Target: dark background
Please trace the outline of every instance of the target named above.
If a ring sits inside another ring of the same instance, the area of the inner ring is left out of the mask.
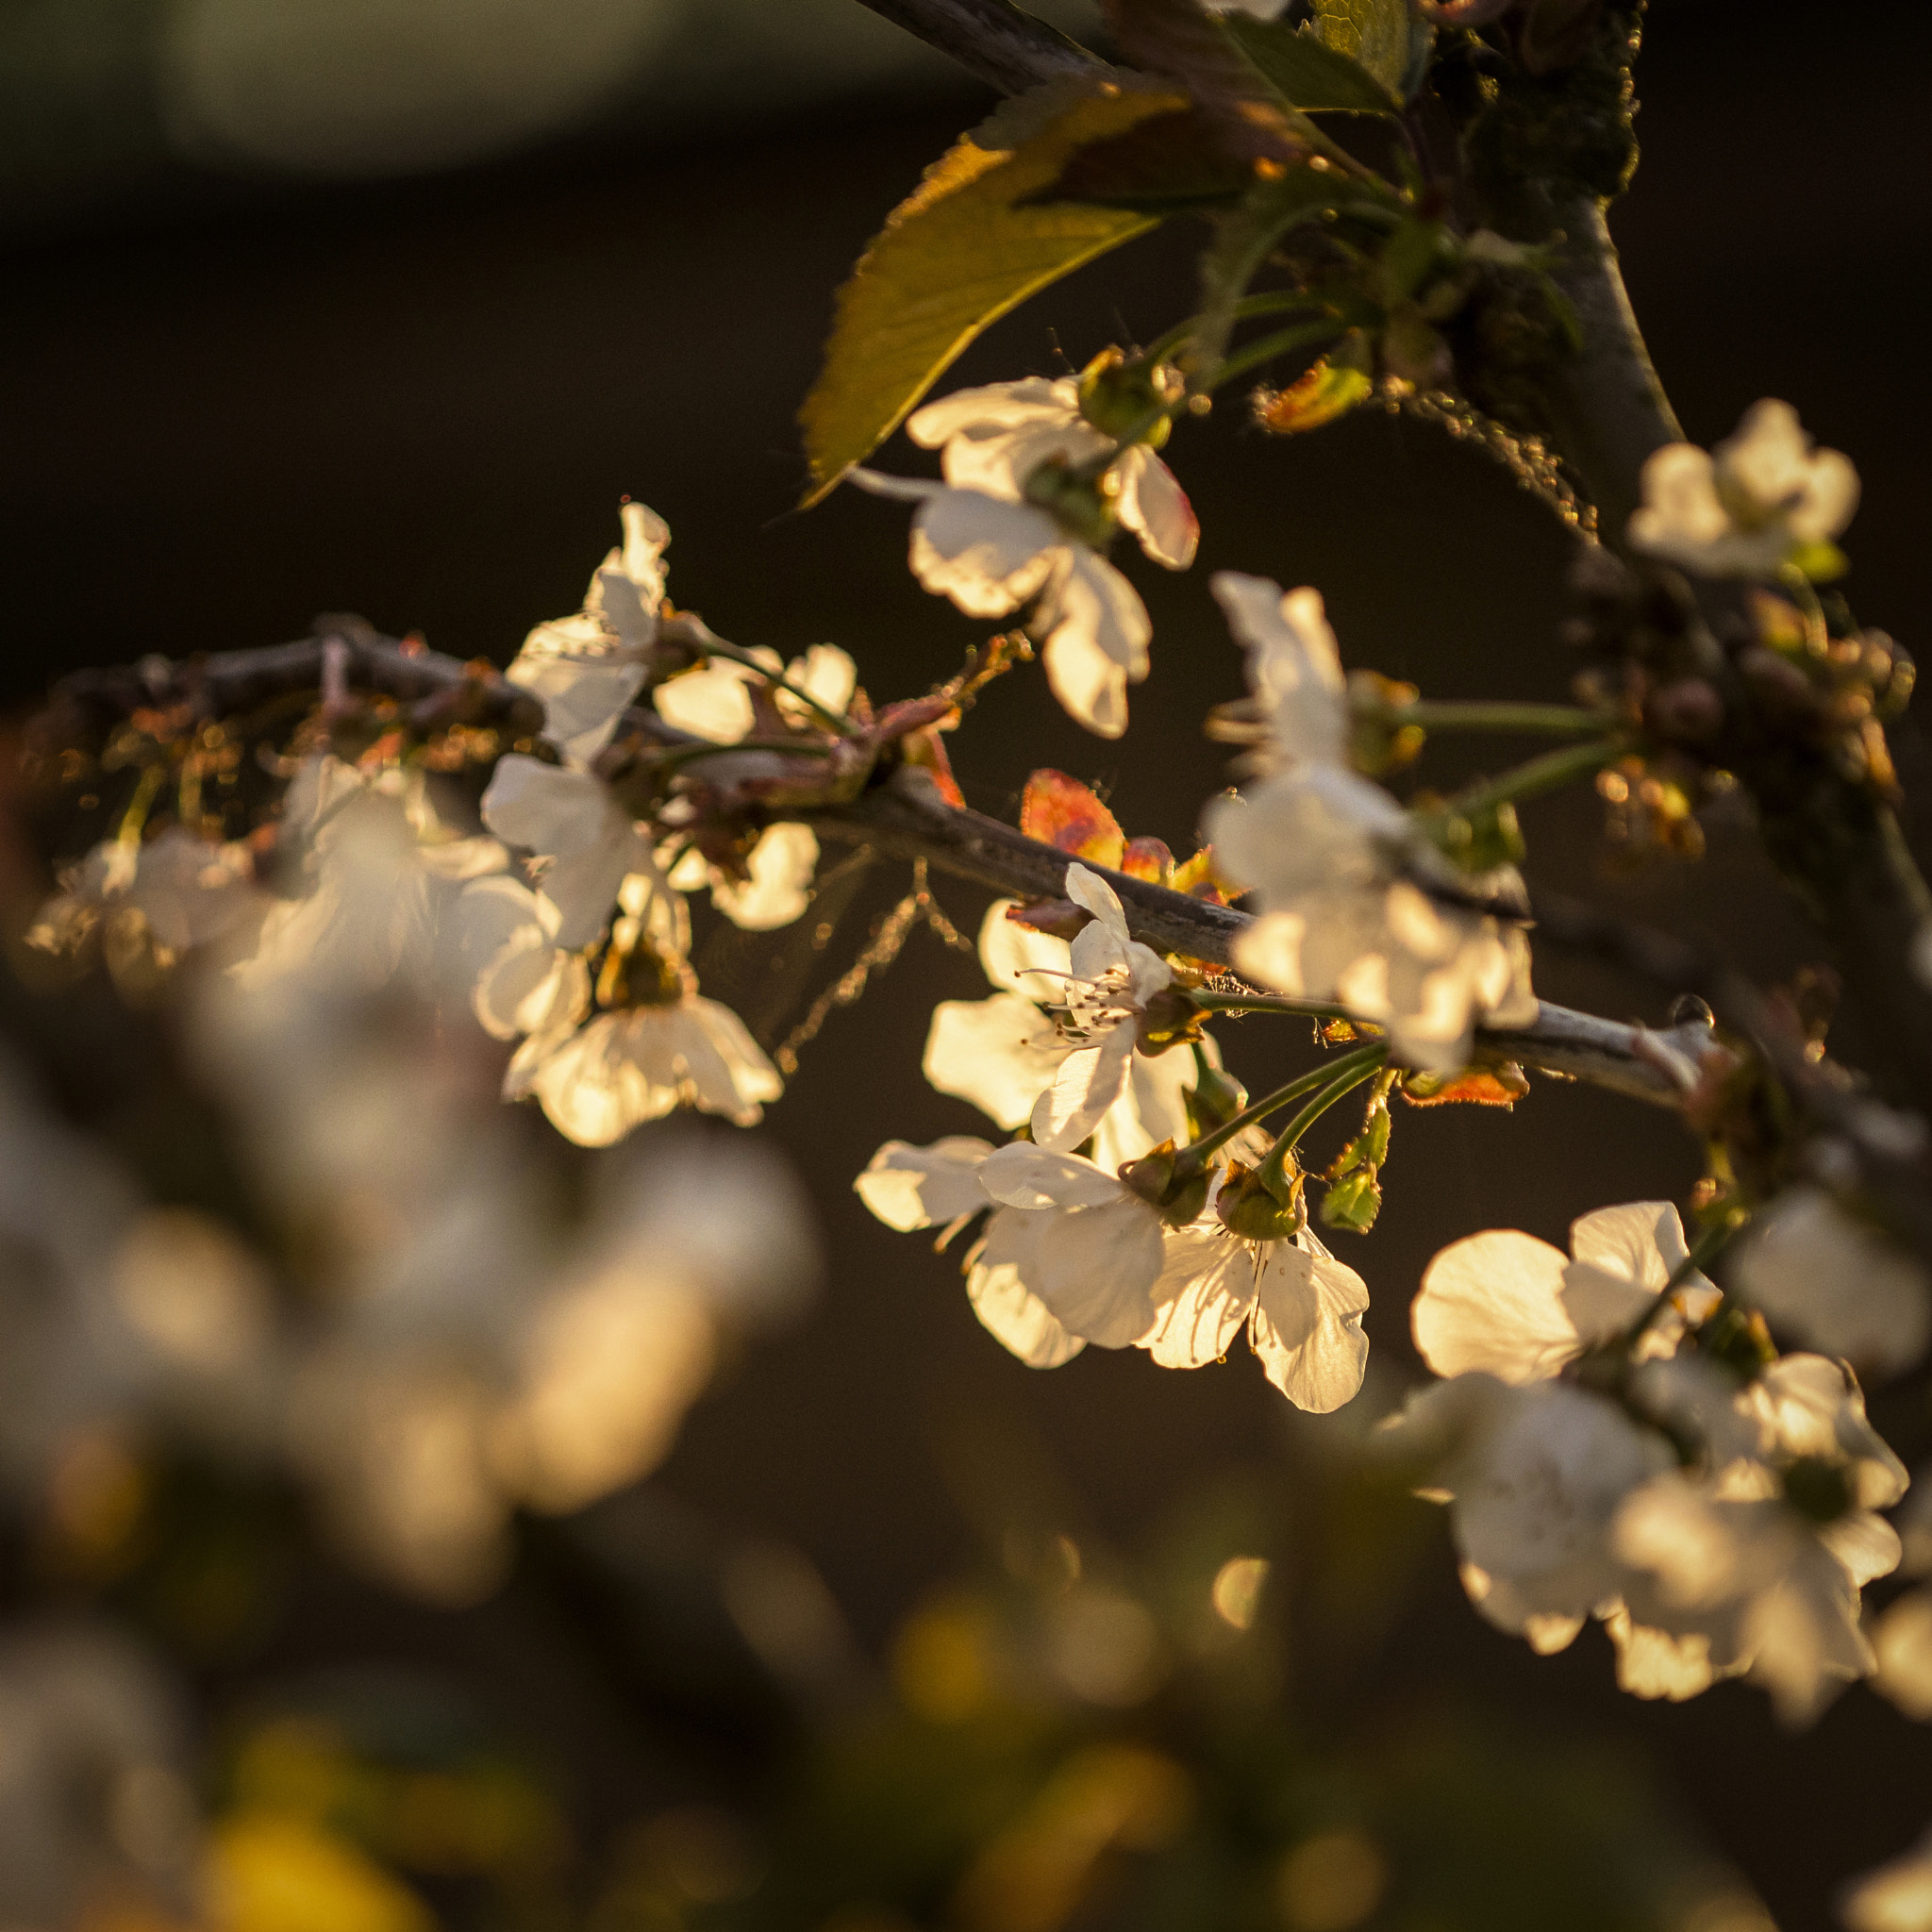
[[[803,468],[792,425],[838,283],[885,212],[985,102],[926,75],[901,96],[861,93],[675,142],[640,115],[469,172],[344,188],[203,175],[148,157],[24,208],[6,242],[0,388],[1,660],[8,701],[24,704],[69,667],[292,638],[317,611],[352,609],[456,654],[507,660],[532,621],[574,608],[630,492],[671,521],[674,595],[741,643],[845,645],[875,697],[912,694],[953,669],[978,629],[919,591],[902,568],[903,512],[852,491],[794,516]],[[803,1328],[750,1356],[696,1412],[658,1487],[682,1504],[808,1552],[868,1646],[975,1548],[958,1469],[990,1441],[1024,1443],[1059,1470],[1102,1535],[1124,1541],[1214,1473],[1281,1454],[1283,1407],[1246,1357],[1187,1376],[1095,1350],[1048,1377],[1022,1369],[973,1323],[951,1263],[871,1221],[847,1188],[880,1139],[978,1131],[978,1116],[924,1087],[916,1063],[930,1002],[979,990],[973,966],[923,937],[861,1005],[832,1019],[770,1124],[813,1184],[832,1263],[827,1291]],[[1759,394],[1790,397],[1820,439],[1856,456],[1868,493],[1849,538],[1857,610],[1913,643],[1925,539],[1923,261],[1929,231],[1922,92],[1932,43],[1924,8],[1676,1],[1655,11],[1641,65],[1643,166],[1614,223],[1635,302],[1689,435],[1710,442]],[[1413,423],[1368,413],[1292,445],[1260,439],[1230,406],[1168,452],[1202,512],[1203,557],[1189,579],[1131,565],[1155,614],[1155,670],[1117,746],[1075,733],[1024,672],[991,694],[955,746],[969,800],[1008,816],[1026,771],[1054,763],[1107,787],[1124,826],[1189,850],[1194,813],[1225,776],[1196,721],[1239,688],[1239,661],[1203,591],[1206,571],[1233,566],[1323,589],[1348,660],[1417,680],[1433,695],[1564,696],[1565,532],[1481,458]],[[1778,1733],[1758,1692],[1728,1686],[1681,1709],[1620,1699],[1596,1631],[1553,1661],[1491,1632],[1463,1604],[1444,1541],[1434,1585],[1390,1656],[1419,1699],[1445,1687],[1635,1744],[1791,1931],[1825,1925],[1832,1885],[1904,1847],[1932,1810],[1932,1753],[1890,1707],[1859,1690],[1796,1740]],[[1698,1172],[1696,1149],[1636,1107],[1546,1085],[1512,1118],[1460,1112],[1402,1117],[1383,1224],[1346,1253],[1374,1291],[1373,1406],[1392,1407],[1407,1355],[1405,1308],[1426,1257],[1454,1235],[1500,1223],[1549,1236],[1606,1199],[1682,1195]],[[1124,335],[1150,339],[1187,310],[1192,238],[1176,230],[1098,264],[992,330],[951,380],[1054,372]],[[1649,916],[1724,941],[1770,976],[1813,951],[1740,825],[1714,825],[1711,865],[1606,889]],[[578,1690],[535,1671],[498,1610],[438,1619],[394,1607],[378,1641],[477,1664],[519,1722],[581,1734],[591,1776],[629,1776],[625,1740]],[[1588,884],[1594,814],[1586,800],[1531,809],[1532,877]],[[1541,991],[1618,1015],[1661,1017],[1646,991],[1554,957],[1539,960]],[[319,1596],[287,1641],[314,1657],[366,1651],[369,1612]],[[1253,1087],[1281,1049],[1257,1026],[1227,1043]],[[841,947],[903,887],[891,880],[861,904]],[[979,903],[942,886],[943,904],[970,930]],[[1909,784],[1924,765],[1909,724],[1900,756]]]

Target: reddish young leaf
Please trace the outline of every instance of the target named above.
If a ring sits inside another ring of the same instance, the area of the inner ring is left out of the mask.
[[[1414,1073],[1404,1079],[1400,1090],[1410,1104],[1423,1107],[1459,1103],[1508,1108],[1531,1091],[1525,1075],[1516,1063],[1506,1063],[1494,1068],[1469,1068],[1451,1075]]]
[[[1120,869],[1125,849],[1124,835],[1111,812],[1090,788],[1058,770],[1042,769],[1031,774],[1023,794],[1019,827],[1025,835],[1087,862],[1112,869]]]

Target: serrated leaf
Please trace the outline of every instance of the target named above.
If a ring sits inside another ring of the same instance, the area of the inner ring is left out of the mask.
[[[1314,28],[1324,45],[1353,59],[1391,94],[1400,99],[1410,59],[1410,10],[1407,0],[1312,0]]]
[[[1024,835],[1084,861],[1112,869],[1121,869],[1126,842],[1122,829],[1111,811],[1090,788],[1062,772],[1044,768],[1030,774],[1022,796],[1020,828]]]
[[[1102,253],[1158,225],[1143,212],[1073,203],[1039,204],[1028,199],[1055,181],[1079,149],[1188,105],[1177,93],[1111,85],[1073,95],[1057,86],[1043,112],[1016,102],[976,137],[964,139],[928,171],[919,189],[894,211],[839,295],[835,323],[818,380],[800,411],[812,481],[804,503],[814,504],[898,425],[944,370],[984,328],[1034,293]]]
[[[1529,1084],[1519,1065],[1507,1062],[1492,1069],[1472,1068],[1451,1074],[1418,1073],[1407,1074],[1399,1085],[1406,1101],[1420,1107],[1459,1103],[1508,1108],[1530,1092]]]
[[[1241,14],[1227,15],[1222,27],[1252,67],[1291,106],[1304,111],[1394,113],[1401,106],[1398,96],[1350,54],[1326,42],[1318,33]]]

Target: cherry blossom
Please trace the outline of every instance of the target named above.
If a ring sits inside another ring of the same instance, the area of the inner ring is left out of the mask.
[[[1017,902],[999,899],[988,910],[979,932],[978,956],[989,979],[999,991],[982,1001],[942,1001],[934,1009],[923,1060],[924,1075],[938,1091],[970,1101],[1003,1129],[1030,1124],[1071,1057],[1083,1048],[1048,1008],[1064,1000],[1075,974],[1073,950],[1065,941],[1023,925],[1006,916]],[[1095,1164],[1111,1173],[1169,1139],[1181,1142],[1189,1137],[1186,1093],[1198,1076],[1191,1053],[1176,1049],[1156,1056],[1133,1052],[1132,1012],[1108,1008],[1120,1013],[1106,1034],[1125,1077],[1091,1129]],[[1204,1036],[1199,1047],[1210,1066],[1219,1067],[1221,1058],[1211,1036]],[[1128,973],[1119,991],[1130,991],[1131,956],[1114,963]]]
[[[481,803],[484,823],[501,839],[536,856],[538,891],[555,912],[555,942],[569,949],[594,941],[610,919],[619,886],[627,875],[650,869],[653,860],[649,840],[602,779],[590,772],[549,764],[534,757],[513,753],[501,758]]]
[[[1272,1383],[1299,1408],[1325,1414],[1351,1400],[1361,1388],[1370,1345],[1360,1324],[1370,1298],[1360,1276],[1336,1258],[1306,1229],[1291,1240],[1254,1242],[1238,1239],[1209,1217],[1166,1236],[1162,1272],[1155,1286],[1156,1321],[1138,1341],[1161,1366],[1191,1369],[1221,1358],[1244,1324],[1251,1347]]]
[[[589,966],[582,954],[556,943],[561,916],[554,904],[514,878],[504,876],[478,880],[466,887],[457,908],[466,946],[484,955],[472,989],[472,1007],[481,1025],[496,1039],[510,1040],[574,1024],[590,1009],[591,989]]]
[[[1491,1230],[1464,1238],[1440,1252],[1429,1264],[1410,1314],[1417,1348],[1431,1369],[1443,1377],[1481,1371],[1513,1385],[1551,1378],[1593,1345],[1611,1340],[1644,1317],[1689,1260],[1677,1210],[1668,1203],[1645,1202],[1595,1210],[1572,1224],[1570,1257],[1542,1241],[1516,1230]],[[1675,1349],[1687,1324],[1703,1319],[1716,1304],[1719,1292],[1694,1270],[1676,1281],[1669,1311],[1648,1322],[1639,1346],[1640,1357],[1669,1355]]]
[[[1044,463],[1076,467],[1108,457],[1118,441],[1087,420],[1081,410],[1077,378],[1033,378],[958,391],[916,411],[906,425],[909,439],[924,448],[941,448],[943,480],[955,489],[975,491],[1009,503],[1025,503],[1027,482]],[[1198,543],[1198,525],[1187,497],[1162,459],[1144,442],[1135,442],[1113,458],[1105,483],[1119,523],[1138,537],[1147,556],[1172,570],[1185,570],[1191,564]]]
[[[1248,657],[1248,677],[1267,728],[1258,784],[1209,805],[1201,827],[1224,878],[1257,894],[1259,915],[1234,942],[1234,964],[1248,979],[1296,996],[1334,1000],[1388,1029],[1396,1055],[1420,1067],[1447,1071],[1466,1063],[1475,1024],[1524,1024],[1534,1017],[1526,944],[1519,928],[1459,901],[1520,899],[1522,883],[1507,869],[1478,879],[1457,875],[1393,798],[1345,764],[1347,704],[1338,654],[1317,593],[1305,590],[1284,594],[1268,580],[1223,573],[1211,586]]]
[[[507,1099],[535,1095],[552,1124],[580,1146],[609,1146],[640,1124],[687,1105],[748,1126],[762,1118],[762,1103],[776,1099],[784,1087],[780,1076],[732,1009],[694,992],[684,992],[663,1004],[637,1006],[597,1014],[580,1028],[566,1027],[530,1038],[511,1060],[504,1087]]]
[[[1932,1339],[1932,1289],[1922,1267],[1877,1231],[1842,1211],[1822,1189],[1800,1185],[1782,1195],[1757,1220],[1733,1258],[1736,1290],[1781,1330],[1816,1348],[1884,1374],[1900,1374],[1919,1361]]]
[[[574,767],[584,768],[608,741],[623,711],[641,690],[665,594],[663,554],[671,540],[668,525],[644,505],[628,502],[622,507],[623,544],[611,550],[593,576],[579,614],[541,624],[532,630],[507,673],[508,680],[536,694],[546,705],[546,734]]]
[[[1849,523],[1857,506],[1860,480],[1851,460],[1836,450],[1816,450],[1790,405],[1768,398],[1751,406],[1733,436],[1708,453],[1688,442],[1670,443],[1648,458],[1642,471],[1643,504],[1631,517],[1627,532],[1633,547],[1703,575],[1773,579],[1795,551],[1828,544]]]
[[[42,907],[26,935],[28,944],[49,952],[68,951],[99,924],[125,910],[138,915],[157,943],[175,956],[220,937],[260,908],[252,853],[242,842],[214,843],[173,825],[147,841],[120,837],[96,845],[78,865],[62,875],[60,892]]]
[[[1918,1843],[1898,1857],[1862,1875],[1847,1887],[1838,1908],[1848,1932],[1923,1932],[1932,1922],[1932,1829],[1928,1829]]]

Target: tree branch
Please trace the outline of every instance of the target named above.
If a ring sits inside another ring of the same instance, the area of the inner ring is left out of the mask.
[[[946,806],[922,774],[902,771],[852,804],[802,815],[819,835],[871,847],[894,858],[924,859],[937,869],[1019,899],[1061,898],[1070,857],[989,817]],[[1702,1019],[1660,1031],[1610,1021],[1544,1002],[1535,1021],[1522,1029],[1478,1029],[1474,1049],[1477,1061],[1491,1064],[1512,1061],[1549,1074],[1576,1079],[1658,1106],[1677,1108],[1713,1036]],[[1119,894],[1132,934],[1156,949],[1223,963],[1252,915],[1192,898],[1121,873],[1095,866]]]
[[[1075,42],[1007,0],[860,0],[863,5],[917,37],[1003,93],[1013,94],[1050,81],[1106,74],[1108,65]]]

